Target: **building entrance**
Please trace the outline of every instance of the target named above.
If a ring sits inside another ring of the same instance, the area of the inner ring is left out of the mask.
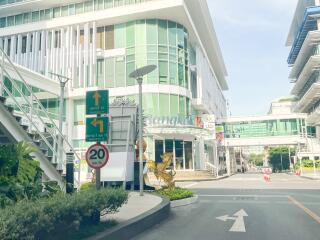
[[[162,161],[161,156],[162,154],[167,153],[172,153],[173,157],[173,161],[172,166],[173,166],[175,170],[179,171],[190,170],[194,170],[193,149],[193,145],[192,141],[188,141],[172,139],[166,139],[164,140],[156,140],[154,141],[155,147],[155,158],[156,162],[160,162]]]

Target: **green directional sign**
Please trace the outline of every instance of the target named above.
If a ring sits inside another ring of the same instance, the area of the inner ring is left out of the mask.
[[[86,142],[99,142],[106,141],[108,140],[109,132],[109,118],[107,117],[96,117],[92,118],[87,118],[86,121]]]
[[[86,93],[86,113],[87,115],[104,114],[108,114],[109,112],[109,91],[107,90],[99,90],[95,91],[90,91]]]

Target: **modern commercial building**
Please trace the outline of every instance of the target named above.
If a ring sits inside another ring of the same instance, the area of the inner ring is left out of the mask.
[[[292,92],[299,100],[294,108],[295,112],[308,114],[307,122],[315,126],[318,126],[320,122],[319,108],[320,104],[320,97],[319,93],[320,89],[319,78],[320,54],[319,50],[320,42],[319,38],[320,34],[319,28],[320,20],[319,14],[320,12],[320,2],[317,0],[299,0],[290,29],[286,45],[292,47],[288,59],[288,63],[291,68],[290,76],[289,77],[294,85]]]
[[[226,162],[227,168],[231,174],[237,171],[241,170],[242,164],[247,165],[247,160],[250,155],[250,149],[264,149],[265,152],[270,146],[287,146],[298,149],[308,149],[311,145],[314,149],[312,150],[318,149],[320,145],[313,141],[310,137],[315,136],[315,127],[307,123],[308,114],[302,113],[294,113],[293,109],[296,105],[296,97],[285,97],[273,101],[270,105],[269,111],[267,115],[261,116],[229,117],[225,119],[222,119],[221,126],[223,129],[223,148],[220,152],[220,157],[224,157]]]
[[[67,84],[65,95],[65,135],[79,153],[85,152],[88,145],[85,141],[85,94],[87,90],[109,89],[111,101],[116,98],[125,98],[138,101],[138,87],[136,81],[127,75],[137,68],[151,63],[157,66],[157,70],[143,78],[143,110],[147,119],[145,137],[147,144],[147,157],[160,162],[160,156],[165,152],[174,153],[173,166],[178,171],[205,170],[207,161],[212,165],[218,165],[215,136],[215,120],[226,117],[226,102],[223,92],[228,89],[226,78],[227,73],[206,0],[91,0],[87,1],[75,0],[34,0],[16,1],[0,0],[0,46],[13,62],[24,67],[25,71],[34,71],[44,76],[43,81],[48,78],[58,81],[51,73],[61,74],[71,79]],[[58,106],[57,97],[48,99],[42,96],[43,105],[51,114],[58,114]]]

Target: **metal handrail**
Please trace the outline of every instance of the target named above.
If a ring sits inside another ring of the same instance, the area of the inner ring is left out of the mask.
[[[46,128],[54,141],[57,142],[57,135],[59,135],[67,145],[74,154],[78,161],[81,161],[81,159],[75,151],[73,147],[67,140],[55,123],[50,117],[47,110],[44,108],[36,96],[33,92],[29,85],[22,76],[14,64],[3,50],[0,47],[0,52],[2,55],[2,71],[6,73],[6,75],[11,83],[16,89],[17,91],[22,97],[30,108],[33,108],[33,103],[35,102],[37,105],[39,110],[44,113],[45,117],[49,122],[53,126]],[[8,72],[4,67],[5,60],[12,66],[14,71],[16,72],[19,77],[21,81],[20,81],[30,94],[31,95],[34,102],[31,103],[20,90],[16,83],[17,80],[14,80]],[[51,145],[43,135],[37,126],[33,122],[29,115],[23,110],[23,108],[6,87],[7,93],[14,101],[23,114],[27,117],[31,124],[34,126],[38,133],[52,152],[56,154],[55,147]],[[37,116],[41,123],[46,127],[48,123],[43,120],[41,116],[37,115]],[[63,166],[65,162],[63,156],[61,156],[60,162]],[[68,152],[62,146],[63,154]],[[77,180],[74,181],[79,185],[81,183],[77,183]],[[3,82],[3,87],[5,87]]]
[[[42,105],[38,99],[35,94],[33,94],[32,90],[28,84],[24,79],[20,73],[17,69],[13,62],[11,60],[6,54],[3,50],[3,49],[0,48],[0,52],[2,52],[2,53],[10,64],[11,64],[13,68],[20,78],[25,85],[25,86],[32,96],[34,101],[38,104],[40,108],[47,116],[47,117],[53,125],[58,132],[59,134],[62,138],[68,145],[72,150],[73,148],[71,144],[70,144],[64,136],[62,132],[60,130],[52,120],[49,116],[47,111]],[[30,106],[32,105],[28,102]]]

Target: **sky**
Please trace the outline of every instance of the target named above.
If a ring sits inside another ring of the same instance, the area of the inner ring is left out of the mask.
[[[293,86],[288,79],[289,71],[290,70],[286,61],[289,54],[290,48],[285,46],[286,40],[297,3],[298,0],[207,0],[211,13],[228,73],[228,78],[229,90],[224,93],[229,102],[232,116],[260,115],[267,114],[271,101],[284,96],[289,96]]]

